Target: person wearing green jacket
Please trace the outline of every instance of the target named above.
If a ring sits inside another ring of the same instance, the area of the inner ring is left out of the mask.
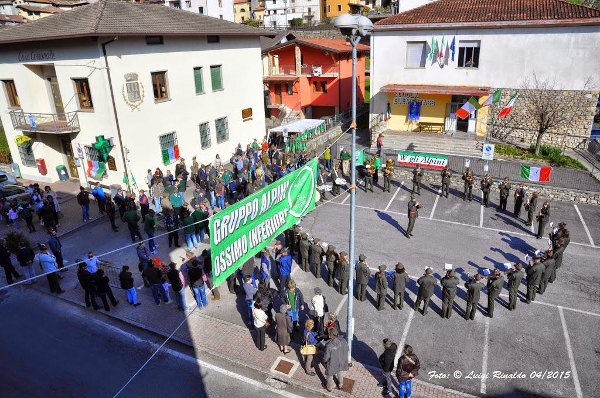
[[[192,214],[192,218],[194,219],[195,225],[195,232],[197,241],[204,244],[204,236],[206,232],[208,213],[206,210],[206,205],[203,203],[194,205],[195,210]]]
[[[187,209],[183,211],[183,220],[184,232],[188,251],[190,251],[194,248],[198,248],[198,243],[195,231],[194,219]]]
[[[157,252],[156,250],[158,246],[155,244],[154,239],[156,220],[155,215],[155,211],[151,209],[146,215],[144,219],[144,230],[148,237],[148,242],[150,251],[155,255]]]
[[[174,192],[169,195],[169,200],[175,212],[179,217],[183,219],[183,212],[185,208],[183,206],[184,201],[184,197],[182,193]]]
[[[136,235],[141,242],[143,239],[140,232],[138,224],[140,217],[137,213],[135,207],[131,207],[123,214],[123,221],[126,222],[131,236],[132,242],[135,242]]]

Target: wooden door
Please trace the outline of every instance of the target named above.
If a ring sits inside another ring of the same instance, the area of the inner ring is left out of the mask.
[[[275,97],[275,103],[277,104],[281,104],[282,102],[282,85],[280,84],[275,84],[275,93],[274,91]]]
[[[72,146],[71,141],[69,137],[61,137],[61,141],[64,153],[67,159],[67,164],[69,171],[70,176],[73,178],[78,178],[78,172],[76,164]]]

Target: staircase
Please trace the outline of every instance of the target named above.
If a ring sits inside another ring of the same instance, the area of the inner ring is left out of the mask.
[[[419,153],[447,155],[481,158],[481,153],[482,138],[478,136],[478,139],[471,135],[456,133],[454,135],[433,133],[413,133],[397,132],[388,130],[384,132],[383,144],[385,152],[396,151],[414,152]],[[371,148],[376,151],[376,135]]]

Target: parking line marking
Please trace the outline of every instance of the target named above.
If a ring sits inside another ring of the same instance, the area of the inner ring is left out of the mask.
[[[481,205],[480,215],[480,219],[479,228],[483,228],[483,221],[484,211],[484,207],[485,206]]]
[[[394,360],[394,364],[397,364],[399,358],[402,354],[404,346],[414,315],[416,311],[409,309],[410,312],[409,317],[405,324],[402,337],[399,344],[398,345],[398,349]]]
[[[578,208],[577,204],[574,204],[574,207],[583,225],[585,231],[592,247],[596,246],[595,245],[591,235],[587,226],[585,222],[579,209]]]
[[[487,371],[488,363],[489,341],[489,317],[486,317],[485,323],[484,340],[484,344],[482,357],[482,375],[486,375]],[[486,377],[481,377],[480,392],[482,394],[486,394]]]
[[[439,196],[436,196],[436,198],[434,204],[432,208],[431,215],[430,213],[429,219],[432,219],[437,205],[438,204]]]
[[[344,296],[338,305],[336,309],[335,314],[339,316],[341,309],[347,300],[348,298],[348,294],[345,294]]]
[[[341,204],[345,204],[348,199],[350,198],[351,194],[348,194],[345,199],[341,202]]]
[[[399,186],[396,191],[388,203],[384,210],[385,211],[387,211],[397,195],[401,189]]]
[[[565,342],[573,376],[573,380],[575,387],[576,395],[578,398],[582,398],[582,393],[577,371],[576,368],[572,349],[569,335],[563,311],[563,307],[558,306],[559,313],[561,321]]]
[[[530,227],[531,232],[534,233],[535,233],[535,229],[534,225],[536,225],[532,222],[532,223]]]

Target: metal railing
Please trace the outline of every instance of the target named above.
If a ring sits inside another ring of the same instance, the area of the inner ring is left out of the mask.
[[[271,76],[290,75],[295,75],[296,73],[296,69],[295,65],[273,65],[271,68]]]
[[[22,110],[11,110],[9,113],[13,127],[18,130],[47,132],[66,133],[79,132],[80,128],[77,112],[67,112],[62,114],[52,113],[26,113]]]
[[[101,263],[98,267],[103,270],[105,275],[109,278],[109,286],[117,288],[121,288],[119,277],[119,273],[121,272],[122,268],[118,267],[111,263],[107,264],[108,263]]]
[[[302,75],[309,76],[338,76],[338,70],[337,65],[333,64],[328,65],[318,64],[306,64],[301,66],[300,70]],[[270,69],[271,76],[296,75],[296,65],[273,65]]]

